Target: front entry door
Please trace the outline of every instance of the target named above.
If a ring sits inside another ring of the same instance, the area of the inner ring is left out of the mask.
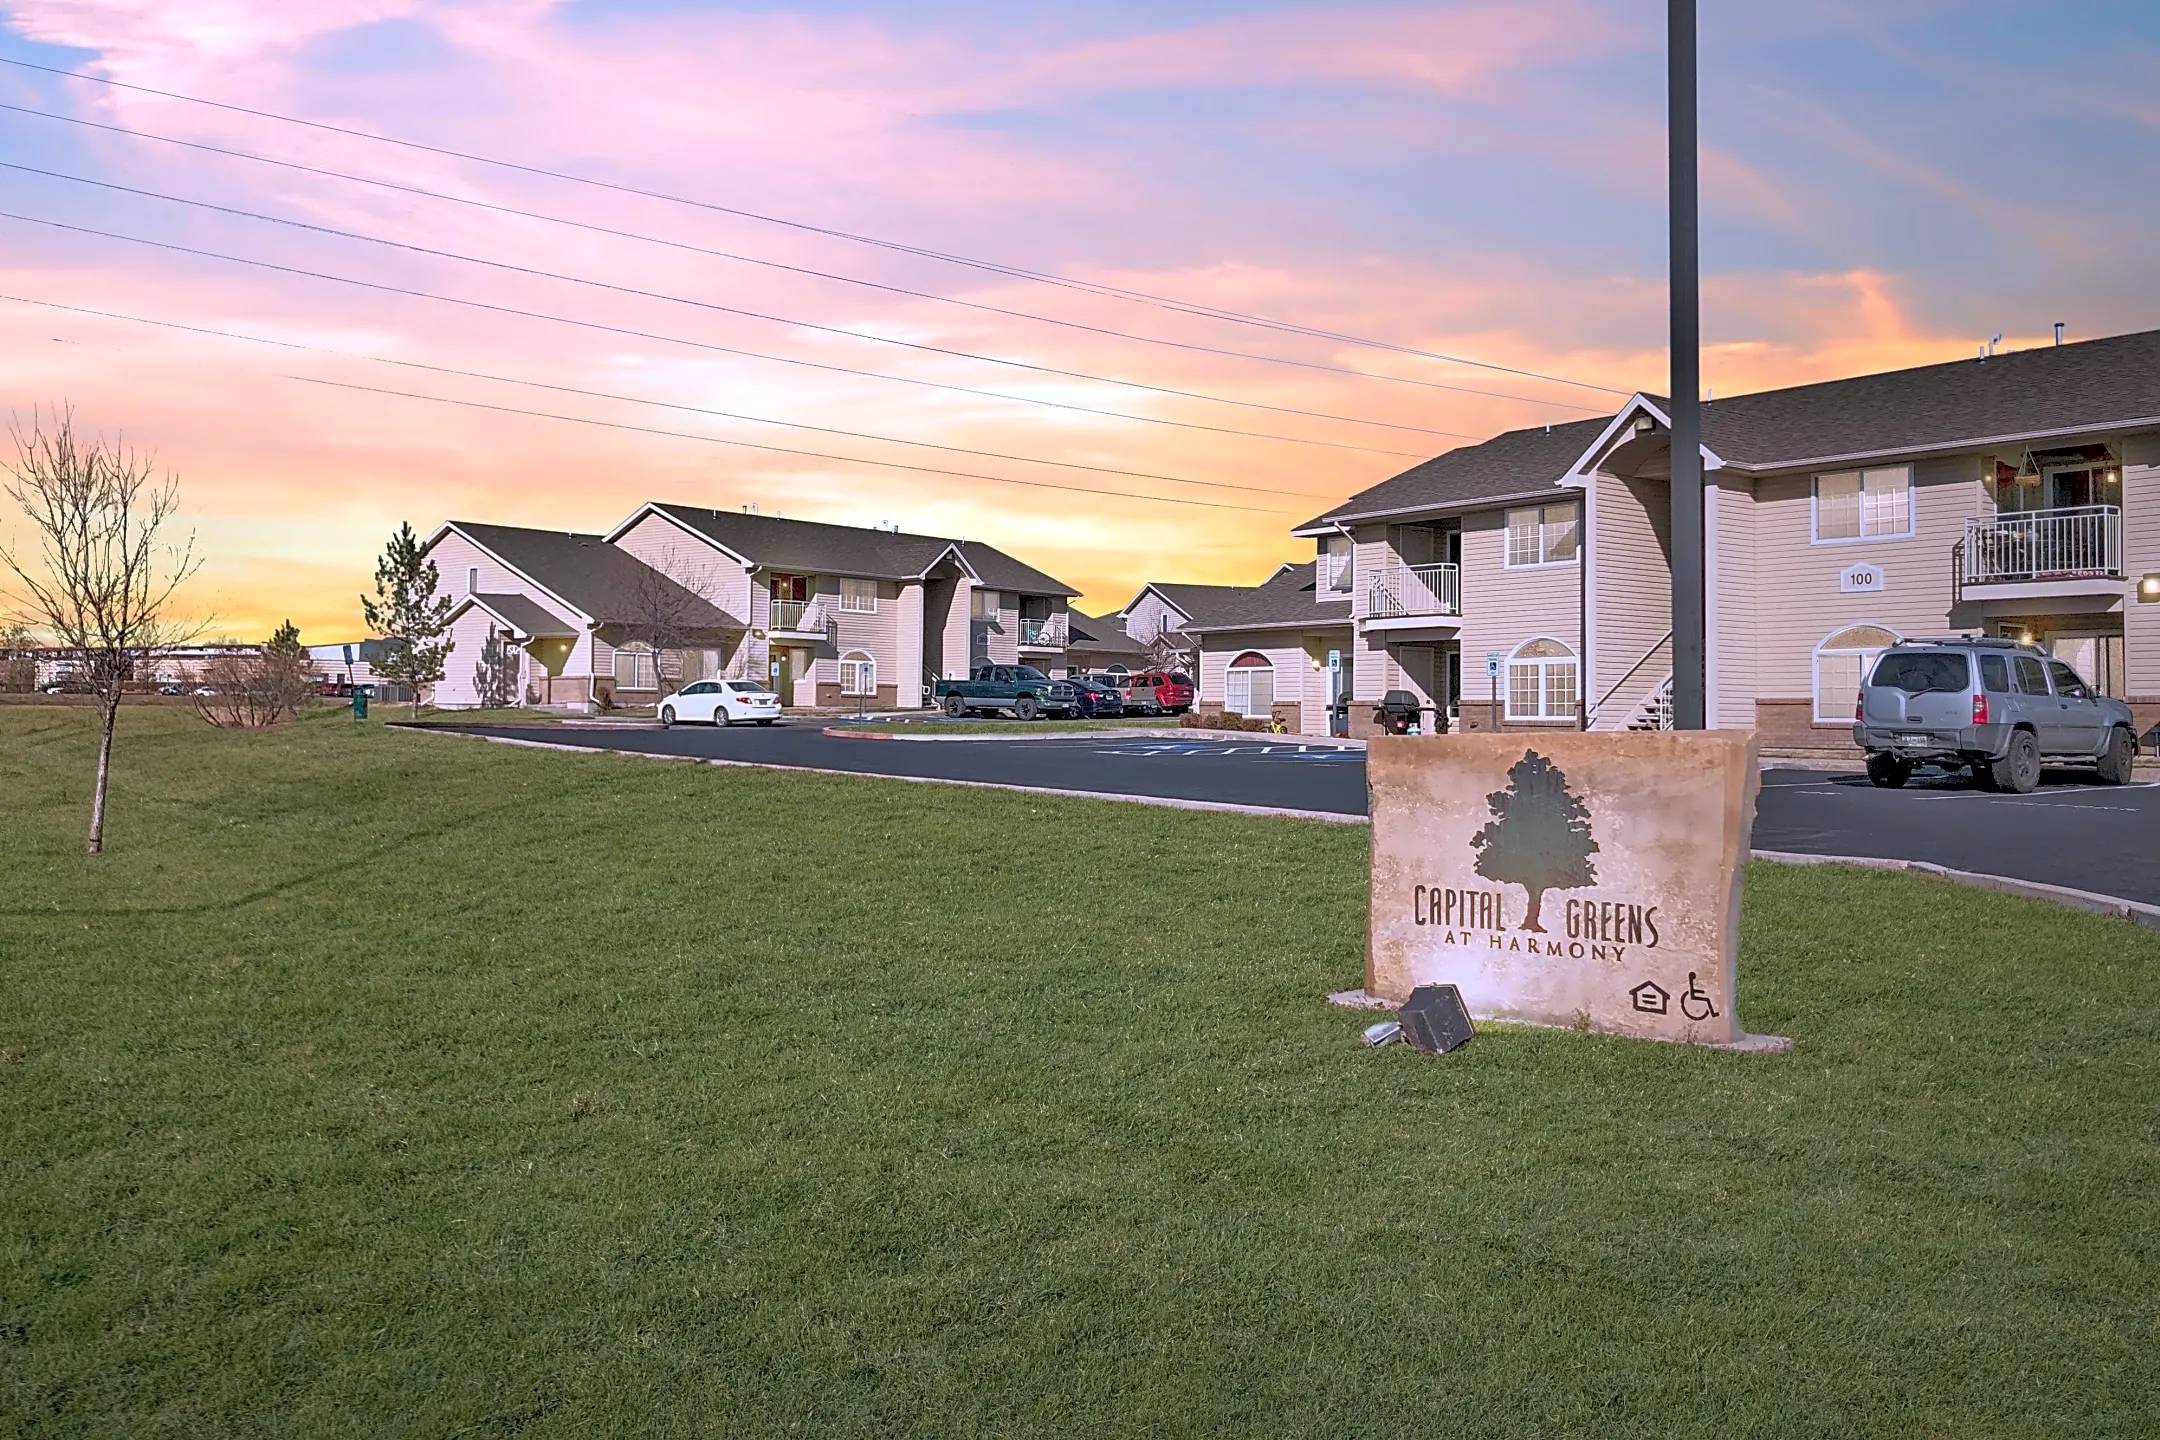
[[[789,658],[791,652],[784,648],[775,647],[769,651],[768,678],[770,687],[783,705],[793,704]]]

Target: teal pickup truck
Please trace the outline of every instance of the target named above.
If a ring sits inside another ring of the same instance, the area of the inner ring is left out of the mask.
[[[988,664],[977,666],[967,680],[938,680],[934,689],[935,699],[947,717],[958,719],[972,713],[1010,713],[1016,718],[1028,722],[1044,715],[1069,716],[1077,712],[1078,694],[1072,685],[1052,679],[1032,666],[1019,664]]]

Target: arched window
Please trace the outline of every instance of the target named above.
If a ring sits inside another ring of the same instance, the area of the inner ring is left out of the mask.
[[[862,651],[849,651],[839,662],[840,689],[843,695],[853,697],[870,697],[876,694],[876,663],[873,657]]]
[[[1851,721],[1863,679],[1883,650],[1898,642],[1899,634],[1880,625],[1864,624],[1842,629],[1823,640],[1814,651],[1814,718],[1818,721]]]
[[[1129,668],[1120,663],[1114,663],[1106,668],[1104,673],[1111,676],[1123,676],[1130,673]]]
[[[1267,717],[1272,715],[1275,690],[1274,667],[1266,657],[1258,652],[1245,652],[1230,662],[1226,676],[1226,708],[1236,714],[1251,717]]]
[[[1575,721],[1579,697],[1579,663],[1572,649],[1551,638],[1537,638],[1525,642],[1510,655],[1506,666],[1507,688],[1506,716],[1509,720],[1532,721]]]

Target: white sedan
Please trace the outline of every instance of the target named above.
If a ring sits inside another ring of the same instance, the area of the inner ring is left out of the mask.
[[[701,722],[726,725],[741,721],[753,721],[760,725],[771,725],[781,714],[780,698],[763,683],[751,680],[708,679],[694,682],[660,701],[657,714],[663,726],[671,726],[679,722]]]

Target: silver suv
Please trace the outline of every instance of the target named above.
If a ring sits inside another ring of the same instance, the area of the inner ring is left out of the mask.
[[[2100,780],[2117,785],[2130,781],[2136,748],[2131,711],[2121,700],[2096,694],[2068,664],[2006,639],[1962,638],[1903,642],[1884,652],[1864,680],[1856,710],[1854,739],[1867,753],[1867,773],[1876,786],[1903,786],[1916,766],[1927,762],[1945,770],[1968,769],[1980,788],[2028,794],[2038,784],[2043,759],[2096,766]]]

